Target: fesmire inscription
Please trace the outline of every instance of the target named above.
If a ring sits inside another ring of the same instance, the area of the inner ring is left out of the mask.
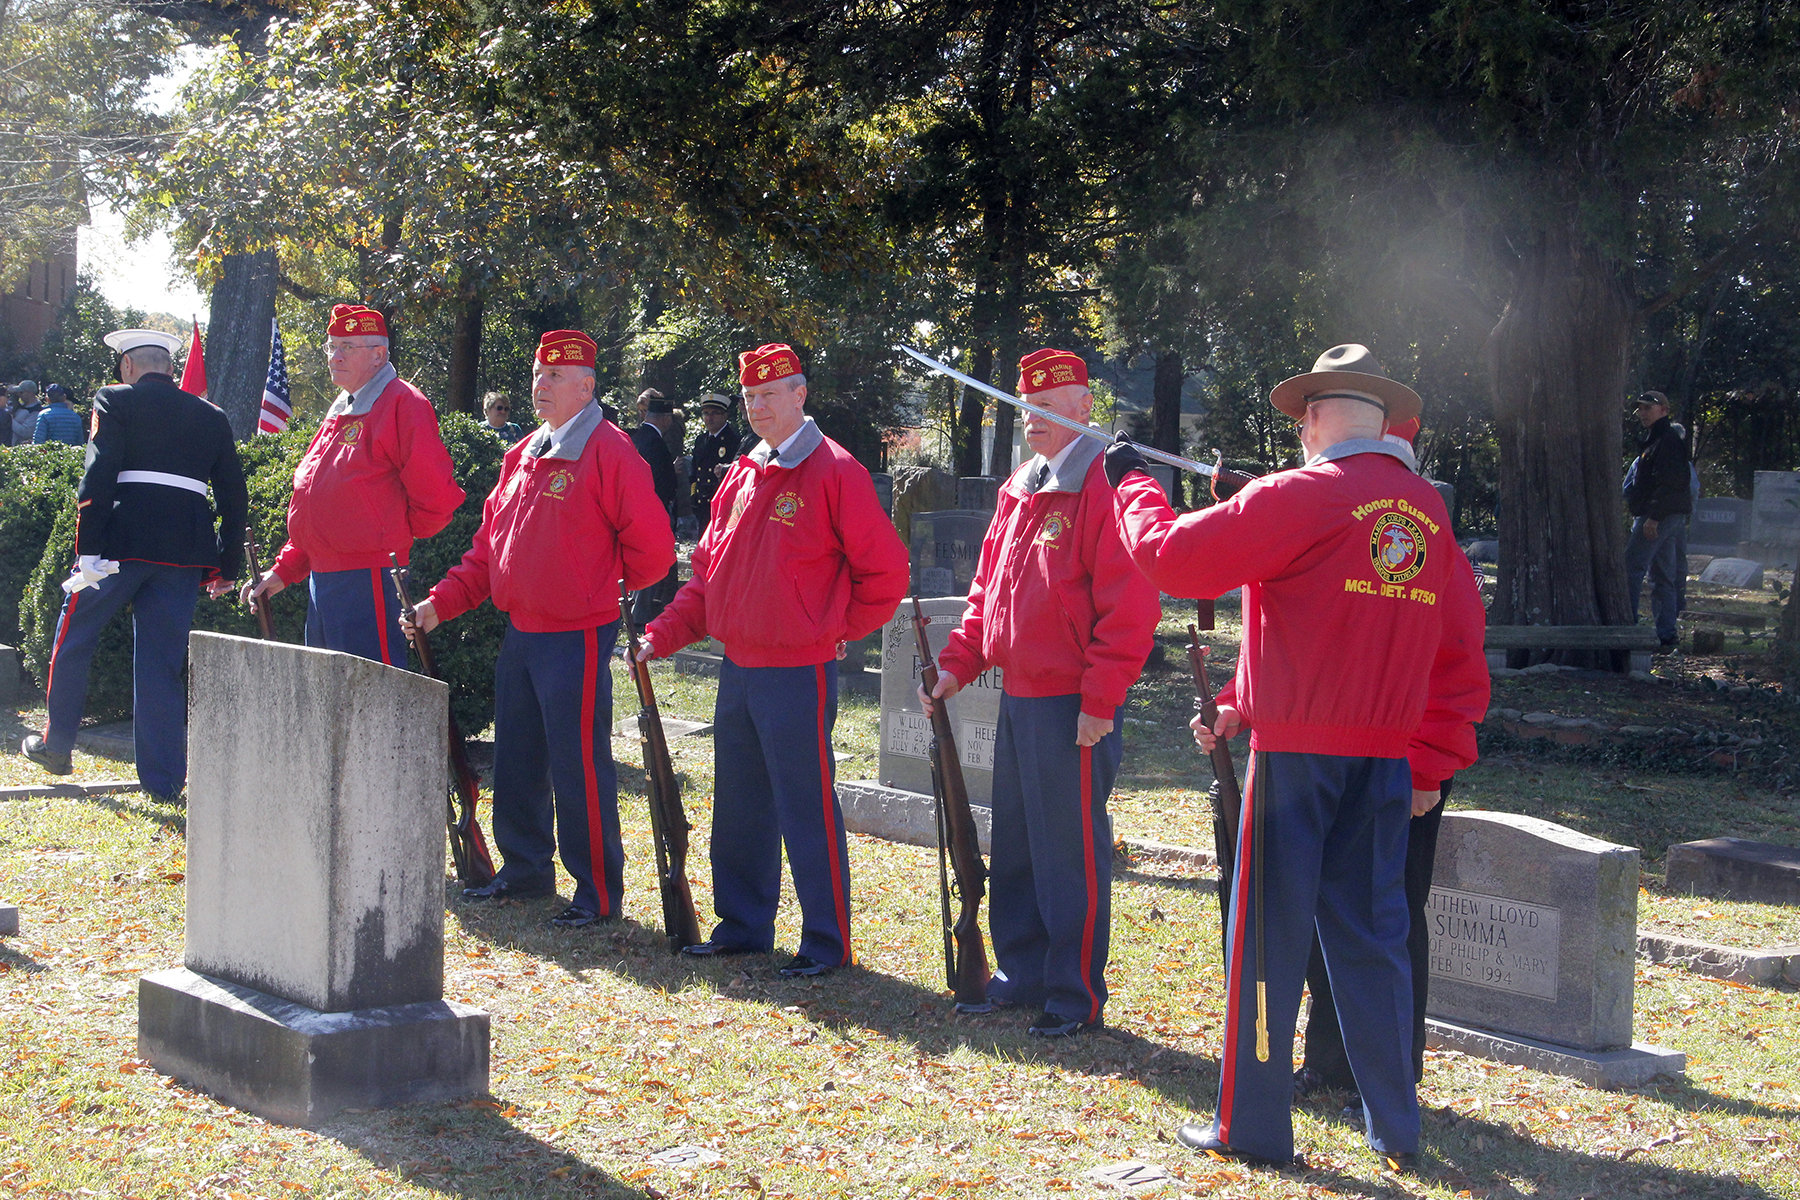
[[[963,721],[958,735],[960,758],[964,767],[993,771],[995,746],[997,735],[997,725],[971,721]]]
[[[1551,1000],[1556,1000],[1560,954],[1560,909],[1505,898],[1433,886],[1427,908],[1430,972],[1435,977]]]
[[[889,710],[883,714],[883,748],[886,753],[928,761],[930,748],[933,739],[930,719],[921,713],[898,710]]]

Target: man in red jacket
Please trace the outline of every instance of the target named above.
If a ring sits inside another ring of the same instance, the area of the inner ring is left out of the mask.
[[[510,620],[496,663],[493,829],[505,862],[492,883],[462,893],[470,901],[553,894],[555,848],[576,885],[572,902],[551,924],[572,929],[619,915],[623,871],[615,772],[610,750],[612,717],[610,661],[620,618],[620,581],[635,589],[662,577],[674,561],[674,539],[646,466],[624,434],[605,420],[593,399],[595,343],[577,330],[544,333],[533,366],[532,404],[542,426],[507,452],[472,547],[415,611],[417,624],[426,631],[491,599]]]
[[[1102,1021],[1109,942],[1112,842],[1106,804],[1123,755],[1118,711],[1149,654],[1161,609],[1156,591],[1130,561],[1113,518],[1114,495],[1101,464],[1101,442],[1028,414],[1023,435],[1036,454],[1001,486],[961,624],[939,657],[939,681],[932,696],[920,695],[927,711],[996,664],[1004,670],[993,777],[990,928],[998,967],[987,991],[990,999],[1042,1010],[1027,1031],[1041,1037],[1067,1037]],[[1094,404],[1084,360],[1068,352],[1045,348],[1020,359],[1018,393],[1042,407],[1085,424]]]
[[[1226,503],[1176,517],[1128,441],[1107,450],[1107,470],[1118,486],[1117,512],[1124,540],[1143,573],[1169,594],[1207,598],[1243,586],[1244,635],[1236,679],[1214,729],[1201,734],[1203,745],[1248,723],[1253,732],[1228,919],[1227,1010],[1218,1117],[1212,1125],[1184,1124],[1176,1136],[1185,1146],[1260,1162],[1292,1162],[1292,1042],[1310,942],[1316,928],[1335,995],[1357,1001],[1342,1023],[1345,1047],[1361,1092],[1369,1144],[1404,1169],[1417,1153],[1420,1122],[1411,1061],[1412,1000],[1403,873],[1410,815],[1415,805],[1435,802],[1441,782],[1476,759],[1473,723],[1484,715],[1490,690],[1482,645],[1484,614],[1468,562],[1454,542],[1442,498],[1414,472],[1410,450],[1382,440],[1383,431],[1420,413],[1417,393],[1390,379],[1366,347],[1345,344],[1319,357],[1312,372],[1279,383],[1270,402],[1298,421],[1307,464],[1254,481]]]
[[[430,538],[444,528],[464,498],[439,432],[436,412],[422,392],[400,379],[388,359],[388,332],[383,315],[367,307],[334,305],[328,329],[328,363],[333,382],[342,390],[328,410],[296,471],[288,515],[288,541],[261,580],[246,584],[241,597],[248,603],[311,577],[305,643],[404,667],[407,656],[400,636],[398,599],[391,580],[390,552],[406,564],[414,539]]]
[[[648,629],[640,658],[663,657],[709,634],[725,647],[715,710],[715,795],[710,847],[717,924],[710,939],[683,952],[700,956],[772,951],[783,842],[803,916],[802,938],[783,976],[817,976],[852,961],[849,866],[831,746],[837,699],[837,661],[846,642],[863,638],[889,620],[908,586],[908,556],[878,499],[868,472],[803,413],[807,384],[793,348],[773,343],[740,355],[740,378],[748,423],[762,441],[731,467],[713,502],[724,517],[711,523],[692,556],[692,578]]]

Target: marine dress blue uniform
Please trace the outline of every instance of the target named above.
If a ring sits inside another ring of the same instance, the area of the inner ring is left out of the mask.
[[[91,661],[102,629],[127,603],[132,606],[134,625],[134,733],[138,778],[147,791],[167,797],[181,793],[186,779],[186,698],[182,677],[193,610],[202,581],[210,576],[234,579],[240,571],[247,504],[245,480],[227,417],[217,407],[176,387],[170,375],[149,372],[133,383],[102,388],[94,400],[93,434],[78,495],[77,554],[118,561],[119,571],[67,596],[59,618],[48,670],[48,725],[43,737],[51,755],[65,759],[73,747],[85,705]]]

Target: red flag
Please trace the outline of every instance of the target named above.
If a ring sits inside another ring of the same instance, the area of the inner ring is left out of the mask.
[[[207,393],[207,383],[202,340],[196,317],[193,326],[191,343],[185,361],[183,373],[179,386],[183,391],[205,398]]]

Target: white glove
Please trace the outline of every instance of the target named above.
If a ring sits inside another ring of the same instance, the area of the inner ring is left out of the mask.
[[[95,586],[107,576],[118,573],[119,563],[114,560],[109,560],[93,555],[81,555],[75,571],[61,586],[66,593],[71,595],[84,588]]]

